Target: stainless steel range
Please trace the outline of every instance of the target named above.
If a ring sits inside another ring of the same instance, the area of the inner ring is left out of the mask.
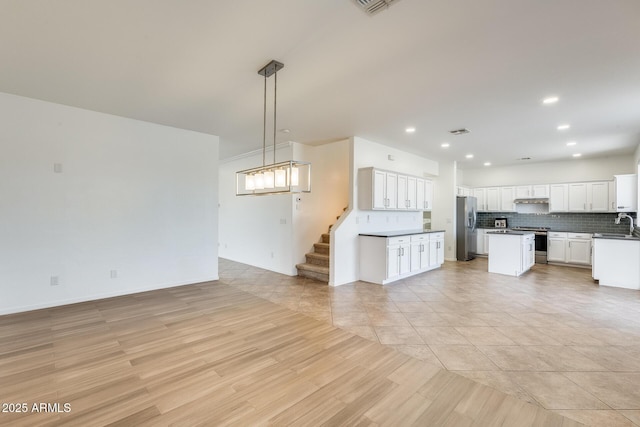
[[[516,226],[511,228],[512,230],[523,231],[530,231],[534,233],[535,237],[535,262],[547,264],[547,235],[550,228],[548,227],[520,227]]]

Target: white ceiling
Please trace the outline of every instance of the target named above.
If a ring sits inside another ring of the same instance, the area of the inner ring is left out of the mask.
[[[355,135],[438,160],[459,160],[461,169],[480,167],[485,160],[497,165],[516,164],[519,157],[532,157],[531,162],[570,158],[577,151],[585,158],[630,153],[640,144],[640,0],[402,0],[378,15],[368,16],[349,0],[140,0],[66,1],[3,0],[0,17],[0,91],[213,134],[221,136],[220,156],[224,158],[262,147],[262,79],[256,71],[273,58],[286,64],[278,76],[278,128],[289,128],[290,134],[278,133],[278,141],[290,140],[313,144]],[[544,107],[540,100],[549,95],[559,95],[560,103]],[[471,134],[451,137],[447,130],[469,127]],[[555,126],[568,121],[571,130],[559,133]],[[408,125],[418,129],[412,136],[403,132]],[[579,143],[573,148],[565,146],[571,139]],[[466,153],[474,153],[474,160],[465,160]],[[446,141],[452,146],[445,150],[439,145]]]

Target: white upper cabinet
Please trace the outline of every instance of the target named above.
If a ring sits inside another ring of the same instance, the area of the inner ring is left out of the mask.
[[[500,191],[501,209],[499,210],[507,212],[510,211],[515,211],[514,199],[516,198],[515,196],[516,190],[515,192],[515,187],[500,187]]]
[[[551,184],[549,187],[549,212],[566,212],[568,209],[568,184]]]
[[[601,182],[577,183],[568,184],[569,191],[568,194],[569,207],[568,211],[573,212],[607,212],[609,209],[609,186],[607,181]]]
[[[425,203],[424,206],[424,210],[431,211],[433,206],[433,200],[434,190],[433,181],[429,180],[425,180],[425,186],[424,199]],[[420,209],[420,206],[417,207]]]
[[[638,208],[638,178],[637,174],[627,174],[625,175],[615,175],[615,197],[616,195],[615,203],[616,211],[621,212],[636,212]]]
[[[432,209],[433,193],[433,182],[427,179],[369,167],[358,169],[358,208],[364,210],[397,210],[420,211]]]
[[[397,208],[401,210],[408,209],[408,194],[407,183],[408,177],[403,175],[398,175],[397,184]]]
[[[500,195],[500,187],[490,187],[486,189],[486,206],[487,204],[486,210],[490,212],[495,212],[501,210]]]
[[[597,182],[587,183],[587,193],[588,211],[595,212],[609,212],[609,183],[605,181],[603,182]]]
[[[525,186],[519,186],[515,187],[516,197],[518,199],[530,198],[531,197],[531,188],[530,184]]]
[[[373,184],[371,190],[373,194],[373,202],[371,208],[374,209],[385,209],[387,204],[386,193],[386,172],[380,171],[373,171]]]
[[[416,186],[417,182],[417,178],[413,177],[407,177],[407,209],[412,210],[417,210],[417,190]]]
[[[486,188],[475,188],[473,191],[474,198],[475,196],[477,200],[477,211],[487,211],[486,200]]]
[[[568,185],[568,195],[569,199],[568,212],[587,212],[587,183],[572,183]]]
[[[531,193],[533,198],[549,198],[550,196],[550,187],[547,183],[543,185],[532,185]]]
[[[549,198],[549,185],[525,185],[515,187],[515,199],[538,198]]]
[[[463,186],[458,186],[457,189],[457,196],[473,196],[473,189]]]
[[[478,200],[478,211],[499,212],[515,211],[514,199],[549,199],[549,212],[636,212],[638,207],[638,178],[634,173],[627,175],[616,175],[616,181],[600,181],[553,184],[474,188],[474,194]]]
[[[388,172],[386,174],[386,179],[385,192],[387,200],[386,209],[398,209],[397,203],[398,181],[398,175],[394,173]]]

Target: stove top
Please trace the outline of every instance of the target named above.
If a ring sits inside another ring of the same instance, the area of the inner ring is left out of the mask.
[[[521,226],[517,226],[515,227],[511,227],[512,230],[529,231],[534,231],[545,232],[550,230],[550,227],[533,227]]]

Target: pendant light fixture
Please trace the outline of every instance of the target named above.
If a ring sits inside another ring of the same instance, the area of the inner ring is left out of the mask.
[[[236,172],[236,195],[259,195],[297,193],[307,193],[311,191],[311,163],[292,160],[276,163],[277,95],[277,72],[285,66],[281,62],[272,60],[257,72],[264,77],[263,134],[262,166]],[[273,164],[266,165],[267,86],[267,79],[274,75],[273,108]]]

